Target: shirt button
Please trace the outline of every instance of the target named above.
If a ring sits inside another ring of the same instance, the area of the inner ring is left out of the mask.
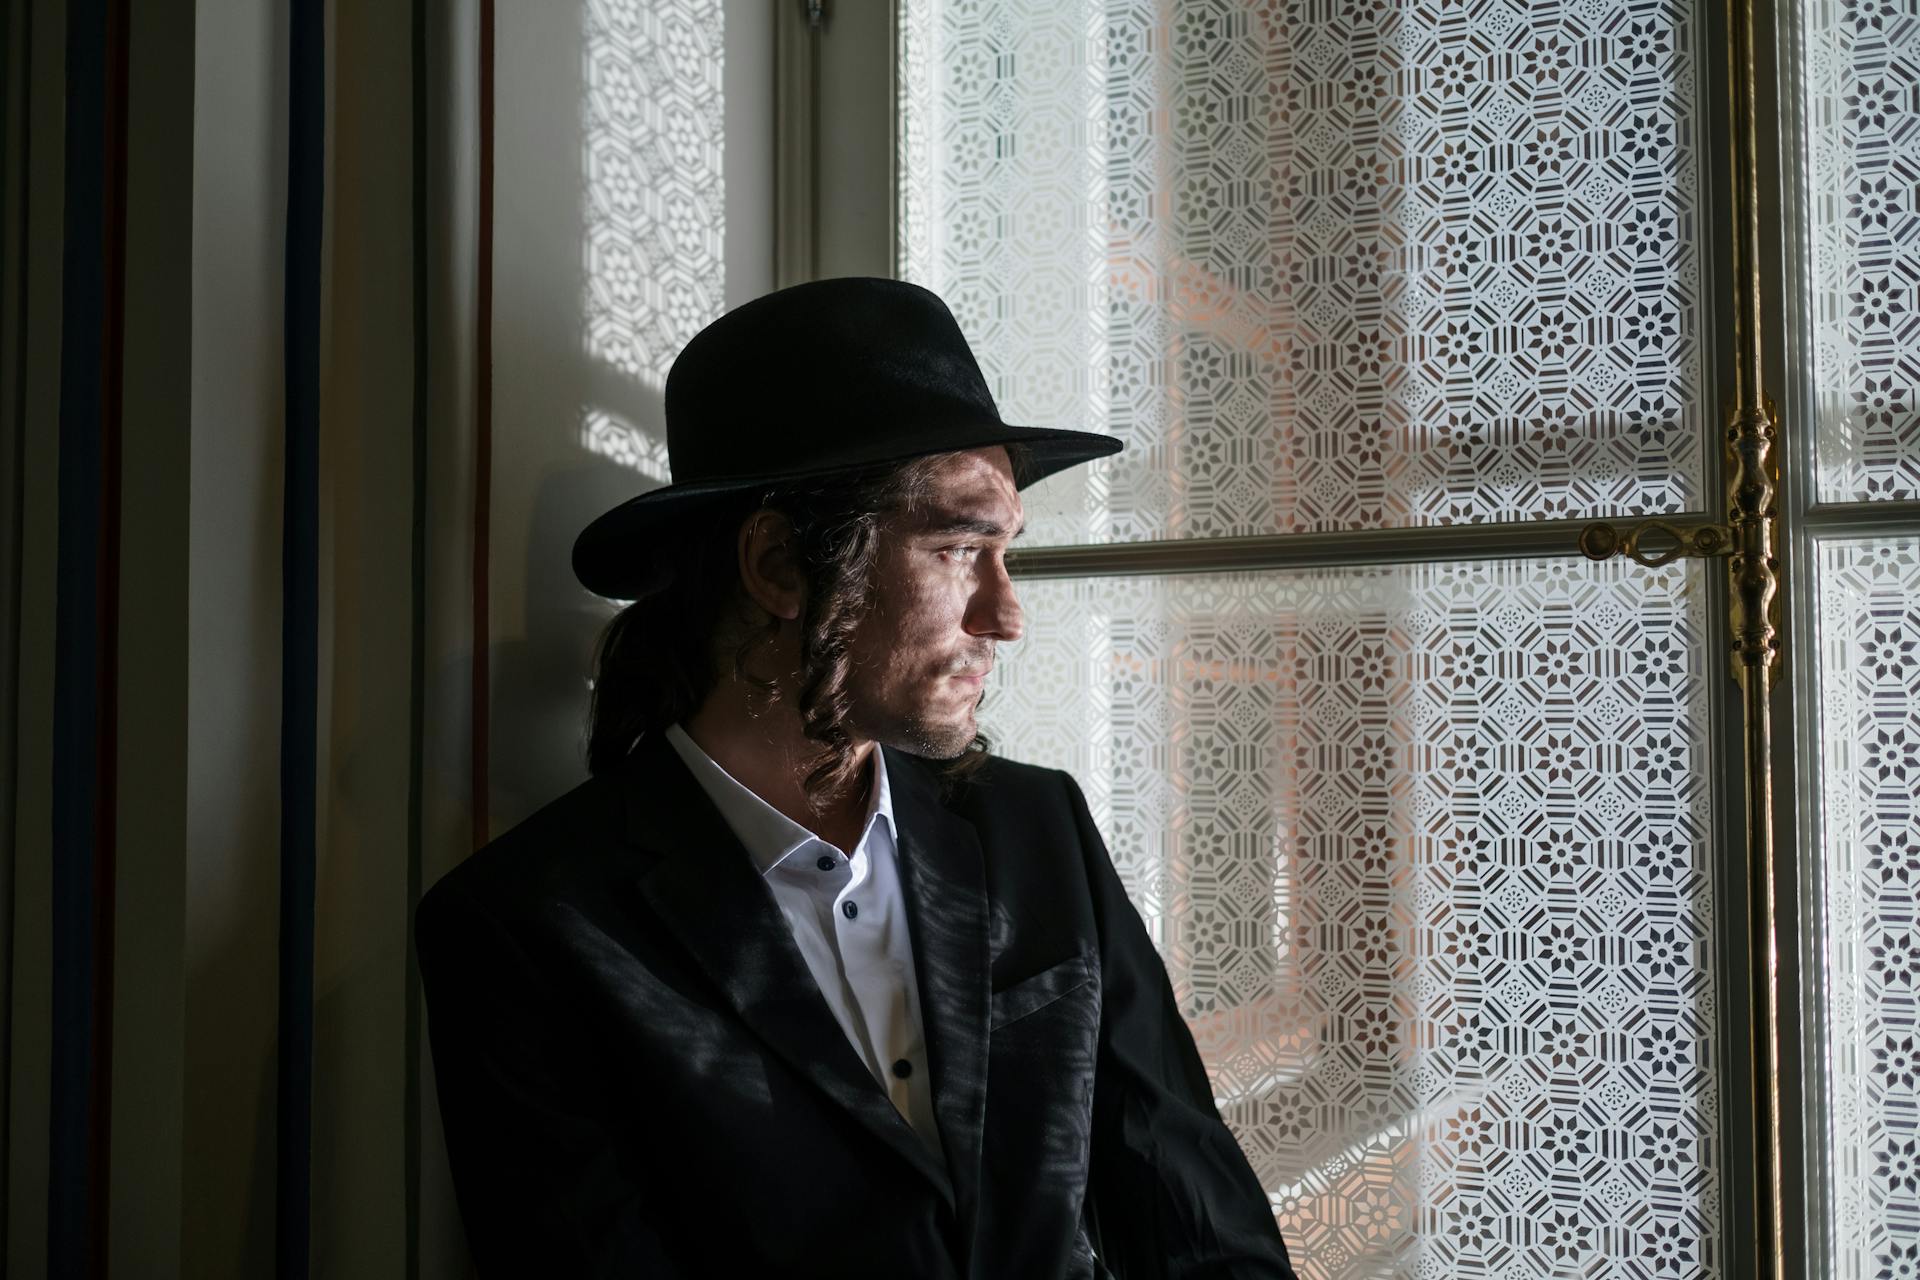
[[[842,904],[843,913],[849,920],[858,916],[858,907],[856,903],[852,901],[847,901]]]
[[[831,871],[835,869],[837,865],[836,861],[833,857],[826,855],[821,855],[817,861],[817,866],[820,871]]]
[[[905,1080],[911,1076],[913,1068],[910,1061],[904,1058],[895,1061],[892,1065],[892,1072],[896,1078]]]

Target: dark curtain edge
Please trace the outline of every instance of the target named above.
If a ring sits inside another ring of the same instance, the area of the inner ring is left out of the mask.
[[[127,96],[126,0],[75,0],[66,13],[61,346],[58,430],[54,711],[52,747],[52,943],[47,1242],[48,1275],[61,1278],[105,1275],[111,1100],[111,989],[115,855],[118,647],[120,359],[123,336],[125,124]]]
[[[8,309],[0,331],[11,339],[11,394],[5,407],[11,418],[6,501],[5,556],[4,649],[0,662],[0,724],[8,726],[0,775],[0,1152],[11,1152],[13,964],[18,756],[17,741],[25,485],[27,243],[32,130],[29,60],[33,29],[30,3],[0,0],[0,151],[0,186],[10,198],[3,222],[8,235],[18,236],[16,244],[0,246],[0,305]],[[11,1158],[0,1163],[0,1206],[11,1205]],[[0,1259],[8,1256],[9,1213],[0,1213]]]
[[[285,380],[285,460],[282,559],[282,707],[280,753],[280,819],[279,1014],[276,1061],[276,1273],[284,1280],[302,1280],[308,1274],[311,1232],[311,1127],[314,1036],[315,890],[318,747],[319,412],[321,329],[321,260],[324,212],[326,30],[324,0],[292,0],[290,13],[288,150],[283,341]]]
[[[421,1183],[423,1174],[422,1081],[423,996],[415,943],[414,912],[423,893],[424,855],[427,509],[427,484],[430,372],[428,334],[428,152],[427,29],[425,0],[410,0],[411,162],[412,452],[410,558],[409,742],[408,747],[406,971],[403,1062],[405,1265],[407,1280],[418,1280],[421,1263]]]

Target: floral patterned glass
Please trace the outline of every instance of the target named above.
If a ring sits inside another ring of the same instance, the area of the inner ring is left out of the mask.
[[[1234,0],[902,0],[901,271],[949,298],[1010,421],[1100,429],[1127,440],[1124,454],[1046,482],[1032,500],[1035,541],[1052,544],[1682,511],[1700,506],[1704,369],[1698,24],[1690,6],[1663,0],[1405,0],[1307,5]]]
[[[1303,1274],[1320,1278],[1721,1275],[1715,944],[1704,720],[1708,680],[1726,677],[1703,651],[1704,571],[1559,561],[1021,583],[1028,637],[1006,651],[984,711],[998,753],[1068,769],[1082,782],[1130,891],[1161,950],[1226,1116],[1266,1188]]]
[[[1835,1219],[1830,1228],[1839,1280],[1871,1280],[1920,1275],[1920,800],[1920,540],[1907,539],[1826,542],[1818,556],[1820,724],[1830,1050],[1827,1061]]]
[[[1818,494],[1825,501],[1920,498],[1920,249],[1920,12],[1898,0],[1809,0],[1804,6],[1807,68],[1806,131],[1811,189]]]

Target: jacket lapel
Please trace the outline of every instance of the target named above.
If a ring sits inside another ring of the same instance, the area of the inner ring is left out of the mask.
[[[941,803],[937,780],[923,761],[889,749],[886,759],[899,835],[900,867],[914,949],[924,1035],[928,1045],[934,1110],[963,1221],[971,1217],[978,1190],[987,1080],[990,997],[989,910],[982,853],[975,827]]]
[[[639,889],[668,930],[721,991],[743,1022],[778,1056],[932,1181],[951,1205],[955,1193],[946,1171],[896,1110],[854,1050],[825,1002],[771,893],[723,817],[662,735],[651,734],[634,750],[623,782],[629,840],[661,855],[639,882]]]

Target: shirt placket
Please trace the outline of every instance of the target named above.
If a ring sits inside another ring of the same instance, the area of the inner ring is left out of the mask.
[[[830,926],[841,967],[861,1031],[860,1043],[870,1071],[884,1084],[882,1055],[887,1047],[877,1038],[870,982],[874,975],[872,946],[876,908],[872,888],[873,862],[862,842],[846,860],[846,878],[834,900]]]
[[[919,1130],[931,1111],[923,1044],[915,1029],[919,1023],[912,1006],[911,973],[905,958],[905,918],[887,831],[871,826],[860,856],[868,862],[864,895],[869,903],[851,923],[863,926],[851,932],[846,943],[850,964],[857,953],[860,961],[849,971],[860,975],[853,985],[880,1065],[880,1081],[897,1111]]]
[[[871,1057],[866,1048],[866,1030],[848,974],[847,964],[834,923],[837,899],[849,881],[849,865],[838,851],[815,838],[799,846],[784,857],[773,874],[776,881],[776,897],[781,899],[792,931],[834,1017],[863,1061]],[[792,913],[803,912],[810,918],[804,927]]]

